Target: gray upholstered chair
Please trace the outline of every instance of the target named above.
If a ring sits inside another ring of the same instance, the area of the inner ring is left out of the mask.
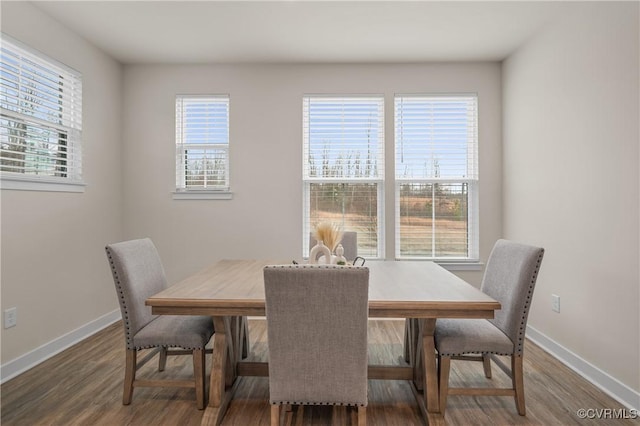
[[[492,395],[513,396],[519,415],[526,415],[525,408],[523,373],[523,350],[528,314],[538,273],[545,249],[498,239],[489,257],[481,286],[481,290],[501,303],[501,309],[496,312],[494,319],[451,319],[437,320],[435,332],[435,344],[438,355],[440,411],[444,416],[448,394],[469,395]],[[475,360],[483,362],[485,377],[491,378],[491,359],[512,378],[512,388],[452,388],[448,385],[451,359]],[[507,368],[495,355],[509,356],[511,360],[511,369]]]
[[[264,270],[269,366],[269,385],[272,426],[279,424],[280,406],[285,405],[345,405],[358,407],[358,425],[366,424],[367,388],[367,333],[369,270],[363,267],[345,267],[330,265],[287,265],[283,266],[267,266]]]
[[[343,237],[341,243],[344,249],[344,256],[349,262],[353,262],[358,255],[357,232],[352,231],[348,231],[343,233]],[[309,249],[316,245],[317,242],[313,234],[310,234],[309,245]]]
[[[163,267],[156,248],[150,239],[140,239],[107,245],[105,249],[111,268],[122,315],[125,335],[126,357],[123,402],[124,406],[130,404],[134,387],[165,386],[194,387],[196,392],[197,407],[203,410],[205,399],[205,347],[214,333],[213,323],[210,317],[194,316],[185,316],[151,315],[151,308],[145,305],[145,299],[165,289],[167,284]],[[164,371],[167,355],[193,355],[194,380],[143,380],[135,378],[137,370],[159,352],[159,371]],[[156,348],[138,363],[137,358],[138,350]],[[168,350],[175,347],[182,348],[181,350]]]

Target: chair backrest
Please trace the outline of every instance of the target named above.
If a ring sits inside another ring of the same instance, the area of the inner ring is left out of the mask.
[[[264,277],[268,339],[270,400],[272,404],[294,404],[367,405],[367,334],[369,269],[364,267],[344,267],[332,265],[288,265],[264,267]]]
[[[162,264],[156,248],[150,239],[146,238],[107,245],[105,248],[112,272],[124,324],[127,349],[134,349],[133,338],[139,330],[153,320],[156,316],[151,314],[151,308],[145,305],[145,299],[167,288],[167,282]]]
[[[538,273],[544,253],[544,249],[504,240],[498,240],[493,248],[488,261],[481,286],[482,291],[500,302],[502,306],[500,310],[496,311],[495,318],[490,321],[505,333],[514,342],[514,353],[522,354],[525,332],[529,310]]]
[[[340,243],[344,249],[344,256],[349,262],[353,262],[358,255],[357,232],[353,231],[348,231],[343,233],[342,239]],[[310,234],[309,245],[309,249],[316,245],[317,242],[313,234]]]

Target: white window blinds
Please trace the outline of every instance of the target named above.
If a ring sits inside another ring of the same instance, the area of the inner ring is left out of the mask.
[[[305,157],[304,166],[304,177],[327,180],[337,178],[358,179],[378,179],[384,176],[384,122],[382,97],[354,97],[342,98],[320,97],[305,97],[303,109],[303,127],[305,139],[304,150]]]
[[[477,96],[416,96],[408,95],[395,97],[396,251],[397,258],[419,258],[476,260],[478,256],[477,206],[478,159]]]
[[[74,183],[82,183],[81,150],[82,112],[82,79],[79,73],[33,50],[2,34],[0,63],[1,71],[0,100],[1,115],[0,120],[0,168],[3,178],[22,179]]]
[[[384,171],[384,106],[383,97],[350,96],[346,97],[308,96],[303,98],[303,157],[304,205],[303,256],[308,255],[309,235],[320,222],[331,222],[341,226],[344,231],[356,231],[358,235],[358,252],[360,256],[378,257],[382,255],[382,198]]]
[[[176,187],[178,191],[201,190],[208,190],[229,191],[229,99],[228,95],[204,96],[186,96],[178,95],[176,99]]]

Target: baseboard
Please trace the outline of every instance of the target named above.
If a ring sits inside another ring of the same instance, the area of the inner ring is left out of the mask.
[[[117,309],[98,318],[68,333],[45,344],[23,355],[0,366],[0,384],[13,378],[48,359],[121,319],[121,311]]]
[[[545,335],[531,326],[527,326],[526,337],[549,353],[561,362],[583,377],[604,392],[621,403],[628,409],[633,410],[640,411],[640,392],[636,391],[582,358]]]

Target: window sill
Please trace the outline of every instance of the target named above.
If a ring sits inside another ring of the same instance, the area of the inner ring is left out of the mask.
[[[484,263],[477,260],[438,260],[419,258],[398,258],[395,260],[402,261],[430,261],[435,263],[450,271],[480,271],[484,269]]]
[[[85,191],[86,184],[82,182],[66,182],[62,180],[33,179],[22,177],[14,177],[2,176],[0,179],[0,189],[5,190],[32,191],[59,192],[84,193]]]
[[[175,200],[229,200],[233,198],[233,193],[228,191],[211,191],[202,190],[198,191],[177,191],[172,193],[172,198]]]
[[[436,261],[437,264],[450,271],[480,271],[484,269],[484,263],[478,261],[460,262]]]

